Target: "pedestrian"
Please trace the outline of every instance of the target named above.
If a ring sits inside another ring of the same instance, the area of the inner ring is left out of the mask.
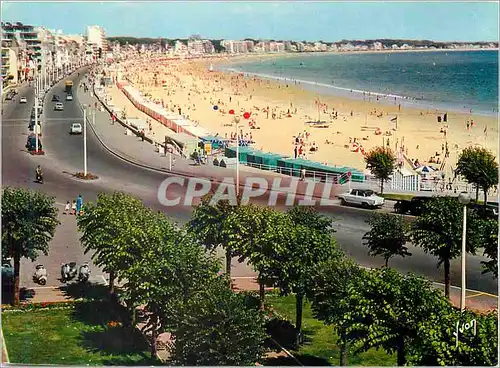
[[[77,206],[76,204],[76,200],[73,200],[72,203],[72,214],[75,215],[76,215]]]
[[[306,172],[305,168],[302,168],[300,174],[300,179],[301,181],[305,180],[305,176]]]
[[[81,194],[79,194],[78,198],[76,200],[76,213],[79,214],[81,213],[83,204],[83,199]]]
[[[69,213],[71,209],[71,205],[69,201],[67,201],[63,214],[67,214]]]

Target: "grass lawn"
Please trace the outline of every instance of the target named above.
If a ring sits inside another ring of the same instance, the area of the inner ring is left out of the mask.
[[[119,314],[116,307],[108,302],[93,301],[75,304],[71,309],[57,310],[37,310],[26,312],[3,312],[2,317],[3,331],[9,356],[11,363],[32,364],[97,365],[151,365],[155,363],[151,361],[148,346],[139,333],[133,329],[123,326],[109,327],[108,323],[112,321],[120,321]]]
[[[313,318],[309,302],[304,305],[303,314],[303,331],[305,335],[305,343],[301,345],[298,351],[292,352],[301,363],[305,365],[339,365],[339,350],[336,344],[337,336],[331,326],[326,326],[320,321]],[[348,365],[377,366],[392,366],[396,365],[396,357],[388,354],[382,350],[369,349],[371,350],[361,353],[355,356],[349,354],[348,361]],[[277,312],[291,321],[295,321],[295,296],[280,297],[275,295],[266,295],[266,301],[267,305],[271,305]]]

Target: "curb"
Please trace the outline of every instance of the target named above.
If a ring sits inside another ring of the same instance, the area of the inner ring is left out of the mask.
[[[2,348],[2,359],[0,363],[0,365],[3,365],[3,363],[9,363],[10,361],[8,354],[7,348],[3,333],[3,329],[0,329],[1,338]]]

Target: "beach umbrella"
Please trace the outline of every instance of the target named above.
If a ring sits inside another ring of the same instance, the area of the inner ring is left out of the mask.
[[[249,119],[251,114],[252,113],[246,112],[243,114],[244,119]]]
[[[216,105],[214,105],[213,108],[214,111],[217,111],[218,110],[218,106]]]
[[[235,112],[232,108],[230,111],[229,109],[229,114],[234,115],[235,113]]]
[[[416,169],[415,171],[423,173],[430,173],[436,170],[431,167],[426,165],[425,165],[423,166],[422,166]]]

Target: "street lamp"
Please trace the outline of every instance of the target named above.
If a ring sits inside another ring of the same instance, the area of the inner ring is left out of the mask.
[[[235,126],[237,142],[236,151],[236,194],[238,197],[239,193],[239,140],[240,142],[238,130],[239,126],[240,118],[239,116],[235,116],[233,121]]]
[[[462,238],[461,261],[461,297],[460,304],[462,313],[465,309],[466,287],[466,240],[467,218],[467,206],[471,200],[469,194],[466,192],[461,192],[458,197],[459,202],[463,205],[463,221]]]
[[[84,119],[83,126],[83,132],[84,150],[84,176],[87,177],[87,118],[86,109],[84,106],[83,111],[83,121]]]

